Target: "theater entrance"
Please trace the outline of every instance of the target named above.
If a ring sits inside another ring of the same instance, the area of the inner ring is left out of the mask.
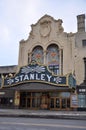
[[[59,97],[61,98],[57,97],[53,97],[55,98],[51,98],[50,101],[50,109],[53,110],[66,110],[70,109],[70,98],[65,98]]]
[[[49,105],[49,94],[46,92],[21,92],[20,95],[20,108],[34,109],[48,109]]]
[[[70,97],[61,97],[59,96],[60,97],[55,96],[56,95],[55,94],[56,93],[52,93],[53,94],[55,95],[53,96],[55,97],[52,97],[51,92],[50,94],[49,92],[20,92],[20,108],[29,109],[43,109],[41,110],[46,109],[50,110],[48,109],[53,110],[69,110],[70,108]],[[58,95],[58,91],[57,94],[56,94],[57,96]]]

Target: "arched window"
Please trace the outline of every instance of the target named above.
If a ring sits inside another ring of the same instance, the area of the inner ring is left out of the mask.
[[[59,74],[59,48],[56,44],[52,44],[48,46],[47,51],[47,62],[49,69],[53,72],[55,73],[53,74]]]
[[[38,63],[43,64],[44,60],[43,52],[43,48],[41,46],[37,46],[33,49],[32,53],[32,57],[30,58]]]

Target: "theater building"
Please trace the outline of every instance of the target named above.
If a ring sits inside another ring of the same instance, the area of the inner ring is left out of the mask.
[[[38,109],[59,110],[72,110],[78,107],[78,99],[77,90],[76,86],[80,85],[83,81],[85,76],[84,71],[85,73],[85,70],[83,58],[85,58],[86,54],[86,43],[85,22],[85,15],[83,14],[78,16],[77,17],[77,32],[75,33],[68,33],[64,32],[64,29],[62,25],[63,21],[60,19],[57,20],[52,17],[48,15],[45,15],[37,21],[37,23],[31,25],[31,31],[27,39],[28,40],[21,40],[19,46],[19,50],[18,65],[8,66],[3,67],[2,65],[0,68],[1,83],[0,86],[1,86],[0,93],[0,107],[9,108],[15,108],[34,109]],[[84,99],[85,101],[86,99],[86,94]],[[86,107],[86,103],[85,106],[83,107]]]

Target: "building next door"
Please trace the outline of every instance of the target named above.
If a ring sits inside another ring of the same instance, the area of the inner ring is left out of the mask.
[[[52,97],[54,98],[50,98],[50,109],[53,110],[65,110],[70,109],[70,98],[66,98],[56,97]]]

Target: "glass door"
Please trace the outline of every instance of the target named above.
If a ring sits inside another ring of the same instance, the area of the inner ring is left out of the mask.
[[[66,98],[62,98],[61,101],[61,107],[62,109],[66,109],[67,107],[67,102]]]
[[[32,108],[40,108],[40,98],[34,97],[36,98],[32,98]]]
[[[26,108],[26,92],[21,92],[20,95],[20,108]]]
[[[70,98],[65,98],[57,97],[53,97],[51,98],[50,99],[50,109],[57,110],[63,110],[64,109],[65,110],[70,109]]]
[[[61,106],[60,98],[56,97],[52,97],[50,100],[50,109],[58,110],[57,109],[59,110]]]
[[[56,106],[55,107],[59,109],[60,107],[60,98],[56,98],[55,100],[55,104]]]
[[[43,92],[41,96],[41,103],[40,108],[43,109],[49,109],[49,93],[45,92]]]
[[[54,108],[54,98],[51,98],[50,101],[50,108]]]
[[[31,105],[31,93],[27,92],[21,92],[20,95],[20,108],[29,108]]]
[[[26,103],[26,107],[29,108],[30,108],[31,104],[31,99],[29,98],[27,98]]]

